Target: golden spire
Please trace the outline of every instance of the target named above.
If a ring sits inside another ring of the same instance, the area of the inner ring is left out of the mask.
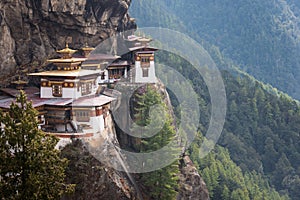
[[[87,43],[85,43],[85,47],[82,48],[83,51],[91,51],[95,49],[96,48],[90,47],[89,47]]]
[[[10,82],[13,84],[15,84],[16,89],[20,90],[24,88],[24,87],[28,82],[29,81],[25,81],[21,79],[20,75],[18,75],[18,80]]]
[[[68,43],[66,43],[66,47],[65,48],[61,50],[57,50],[57,54],[58,53],[62,55],[61,57],[65,59],[72,58],[72,56],[77,50],[70,49]]]
[[[87,58],[89,56],[90,52],[94,50],[96,48],[90,47],[88,45],[86,41],[85,45],[86,46],[82,48],[82,50],[84,54],[85,57]]]

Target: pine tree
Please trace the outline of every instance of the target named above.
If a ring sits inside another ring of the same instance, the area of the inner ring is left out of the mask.
[[[60,158],[60,152],[54,148],[58,141],[56,137],[47,135],[38,129],[37,112],[33,107],[31,102],[28,102],[25,93],[21,91],[15,102],[11,104],[8,112],[0,111],[0,120],[1,124],[0,137],[0,196],[4,199],[58,199],[63,193],[73,191],[73,185],[64,184],[65,174],[65,169],[68,163],[66,159]]]
[[[141,95],[137,95],[138,99],[138,106],[135,117],[137,119],[136,123],[140,126],[147,126],[150,122],[151,124],[150,128],[156,129],[161,124],[156,122],[164,121],[162,128],[158,131],[156,135],[152,137],[142,139],[140,147],[140,152],[148,152],[155,151],[163,147],[175,139],[176,133],[172,124],[170,115],[165,112],[163,116],[156,112],[149,113],[152,106],[160,106],[165,109],[167,108],[162,101],[162,97],[153,89],[149,86],[148,86],[145,93]],[[147,188],[152,199],[159,199],[168,200],[175,199],[177,194],[179,168],[178,167],[178,160],[172,164],[161,169],[151,172],[141,174],[141,183]],[[167,152],[165,156],[171,156],[170,153],[174,153],[178,152],[178,149],[174,149],[174,152],[171,148],[171,150]]]

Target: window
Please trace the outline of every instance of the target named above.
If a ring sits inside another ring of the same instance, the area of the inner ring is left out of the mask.
[[[90,118],[90,112],[86,110],[79,110],[81,111],[76,111],[76,120],[79,122],[89,122]]]
[[[62,85],[59,85],[55,84],[57,85],[52,85],[52,92],[53,96],[58,97],[62,97]]]
[[[148,77],[149,75],[149,68],[142,68],[142,76],[144,77]]]
[[[149,63],[150,62],[150,58],[148,57],[142,57],[141,60],[142,63]]]
[[[141,66],[144,67],[150,67],[150,58],[148,57],[141,57]]]
[[[82,83],[81,87],[81,91],[82,95],[86,95],[91,93],[92,91],[92,84],[93,86],[92,82],[87,82],[89,83]]]
[[[118,69],[110,69],[109,72],[109,78],[112,79],[120,79],[123,75],[124,77],[124,71],[125,73],[124,68],[120,68]]]
[[[105,73],[103,71],[101,74],[101,80],[104,80],[105,78]]]

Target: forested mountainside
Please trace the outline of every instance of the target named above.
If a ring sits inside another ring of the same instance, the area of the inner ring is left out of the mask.
[[[272,85],[298,99],[300,98],[299,93],[300,80],[298,78],[300,74],[300,32],[299,28],[300,18],[300,8],[299,1],[293,0],[269,0],[263,1],[254,0],[238,1],[228,0],[222,1],[186,0],[188,1],[174,0],[155,1],[135,0],[131,7],[132,16],[137,18],[137,22],[140,27],[155,26],[159,26],[171,28],[179,30],[191,36],[199,42],[207,42],[218,47],[223,54],[241,68],[249,73],[259,80]]]
[[[227,112],[225,124],[221,137],[218,144],[224,148],[217,147],[210,155],[203,159],[199,159],[199,146],[201,143],[202,134],[206,133],[209,124],[211,103],[209,94],[205,83],[197,72],[188,62],[177,57],[171,56],[169,53],[163,52],[158,55],[159,62],[173,67],[184,76],[192,81],[194,89],[199,96],[199,105],[201,113],[200,119],[201,123],[199,137],[190,148],[191,158],[196,164],[208,186],[212,199],[220,199],[221,192],[225,186],[229,188],[230,193],[230,197],[224,199],[232,199],[232,194],[242,192],[234,190],[244,187],[248,188],[247,193],[245,190],[242,195],[248,196],[252,200],[253,191],[248,190],[253,187],[246,183],[262,184],[269,189],[273,187],[281,194],[287,194],[293,199],[300,199],[298,192],[300,186],[300,173],[299,169],[300,159],[299,139],[300,121],[300,108],[298,103],[287,95],[280,92],[279,91],[256,80],[252,77],[244,73],[239,74],[232,71],[222,70],[222,75],[226,89],[227,101]],[[214,57],[218,66],[226,62],[220,57]],[[233,170],[237,175],[230,181],[231,176],[226,174]],[[269,193],[267,198],[274,199],[274,194]],[[250,182],[244,183],[249,177],[253,177]],[[180,83],[173,83],[179,86],[180,88]],[[187,90],[185,95],[190,95]],[[233,166],[228,168],[228,163]],[[217,196],[213,197],[215,191]],[[242,183],[247,186],[241,186]],[[218,172],[216,176],[216,169]]]
[[[258,195],[257,188],[269,188],[265,191],[272,191],[272,187],[282,195],[286,194],[292,199],[299,199],[300,179],[299,165],[300,161],[299,136],[300,108],[298,103],[289,96],[243,72],[243,69],[252,74],[257,78],[297,97],[296,91],[298,82],[299,66],[299,32],[298,27],[299,3],[295,1],[267,1],[263,2],[255,1],[213,1],[207,2],[201,1],[149,1],[137,0],[133,2],[131,13],[136,20],[139,27],[157,26],[175,29],[186,33],[203,44],[221,70],[226,89],[228,110],[224,130],[219,142],[220,146],[204,159],[199,159],[199,142],[195,141],[190,150],[192,160],[197,163],[198,167],[208,186],[212,199],[254,199],[253,193]],[[200,75],[193,69],[188,67],[189,63],[175,56],[170,61],[168,53],[164,52],[158,55],[159,62],[175,67],[180,73],[193,82],[194,88],[199,95],[201,111],[201,131],[204,135],[209,122],[210,110],[210,96]],[[266,196],[270,199],[288,198],[284,196],[279,197],[273,189],[274,193],[267,193],[261,191],[262,196]],[[252,181],[259,185],[253,186],[249,185]],[[228,171],[236,171],[234,175]],[[159,18],[159,21],[153,20]]]

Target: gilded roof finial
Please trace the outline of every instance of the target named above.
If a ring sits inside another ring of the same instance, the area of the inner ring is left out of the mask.
[[[18,75],[18,77],[16,81],[12,81],[11,83],[15,85],[16,89],[20,90],[24,88],[24,87],[28,82],[29,81],[22,80],[20,75]]]
[[[91,52],[96,48],[90,47],[89,48],[87,41],[85,44],[85,47],[82,48],[83,53],[86,58],[89,56],[90,52]]]
[[[70,49],[69,46],[68,42],[66,42],[66,47],[64,49],[60,50],[57,51],[57,53],[61,54],[61,57],[65,59],[71,58],[72,56],[77,50]]]

